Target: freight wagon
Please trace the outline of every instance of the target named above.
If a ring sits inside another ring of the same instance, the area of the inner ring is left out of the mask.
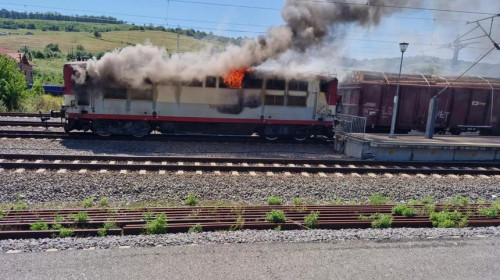
[[[430,99],[438,94],[439,103],[435,129],[435,133],[451,132],[454,136],[466,131],[478,131],[483,135],[500,135],[500,98],[497,94],[500,90],[500,79],[477,77],[464,77],[455,82],[456,77],[443,77],[432,75],[405,75],[401,77],[400,95],[397,116],[396,133],[406,133],[412,130],[425,131]],[[342,98],[343,114],[367,117],[367,132],[386,132],[390,130],[393,108],[394,97],[396,93],[398,74],[376,72],[356,71],[347,77],[339,86],[339,94]]]
[[[158,84],[147,82],[138,89],[109,81],[95,81],[88,76],[84,84],[75,83],[75,67],[86,68],[85,63],[69,63],[64,66],[65,96],[65,105],[61,113],[68,120],[64,130],[68,132],[75,130],[91,131],[101,136],[120,135],[144,136],[155,130],[167,134],[191,133],[237,135],[250,135],[256,133],[270,140],[275,140],[281,137],[291,137],[302,141],[313,135],[333,136],[333,116],[338,98],[337,91],[337,79],[317,77],[286,79],[277,75],[244,69],[230,72],[226,77],[207,76],[200,80],[182,81],[178,82],[168,81]],[[57,116],[60,112],[54,112],[52,116]]]

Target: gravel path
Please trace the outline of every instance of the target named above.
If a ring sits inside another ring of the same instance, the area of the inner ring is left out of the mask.
[[[131,204],[156,201],[168,202],[180,204],[193,191],[201,201],[219,201],[242,202],[252,204],[265,203],[267,196],[276,195],[290,203],[295,197],[302,197],[306,202],[329,203],[335,198],[365,202],[370,195],[379,192],[398,201],[404,201],[432,196],[439,200],[443,200],[460,195],[476,200],[480,198],[490,201],[494,196],[500,197],[500,180],[494,177],[486,178],[475,177],[471,178],[460,177],[456,178],[444,177],[440,179],[429,177],[425,178],[396,176],[392,178],[378,176],[373,178],[368,176],[354,177],[350,176],[338,177],[331,175],[322,178],[317,175],[305,177],[298,174],[290,176],[279,174],[271,177],[264,174],[232,176],[228,173],[217,175],[210,173],[199,175],[192,172],[181,174],[169,173],[162,175],[151,173],[140,175],[136,172],[127,174],[90,172],[85,174],[71,172],[63,174],[52,172],[38,174],[33,171],[18,173],[4,170],[1,174],[0,193],[0,203],[14,203],[17,194],[24,194],[27,204],[70,203],[80,203],[83,199],[91,196],[97,198],[108,197],[111,203],[122,203]]]
[[[7,240],[0,240],[0,252],[4,253],[10,250],[18,250],[24,252],[38,252],[50,249],[65,250],[94,248],[101,249],[119,248],[121,246],[142,247],[165,246],[175,246],[199,244],[254,243],[297,242],[341,242],[347,240],[366,240],[386,242],[393,241],[400,241],[432,239],[467,238],[481,238],[495,236],[500,236],[500,227],[489,227],[487,228],[477,228],[447,229],[435,228],[415,229],[411,228],[383,229],[320,230],[298,231],[253,231],[249,230],[232,232],[220,232],[188,233],[142,236],[111,236],[103,238],[97,237],[80,238]]]
[[[186,142],[171,140],[163,142],[155,141],[113,141],[91,140],[64,140],[36,139],[0,139],[0,153],[56,154],[85,155],[109,154],[116,155],[141,155],[164,156],[195,156],[218,157],[255,157],[278,158],[300,158],[323,159],[336,159],[345,157],[334,152],[333,145],[319,144],[283,143],[259,143],[211,142],[192,141]]]

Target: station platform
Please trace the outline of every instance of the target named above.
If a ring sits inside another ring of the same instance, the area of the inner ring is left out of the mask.
[[[337,140],[334,148],[348,156],[361,159],[367,159],[372,158],[378,160],[411,161],[500,161],[500,137],[435,135],[434,139],[427,139],[422,135],[398,135],[393,139],[389,138],[387,134],[364,134],[342,134],[337,134]]]

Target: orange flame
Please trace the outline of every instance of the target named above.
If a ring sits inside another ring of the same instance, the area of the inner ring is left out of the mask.
[[[240,68],[240,69],[233,70],[232,69],[228,75],[225,75],[223,79],[225,84],[228,88],[234,89],[238,89],[242,88],[242,82],[248,69],[244,68]]]

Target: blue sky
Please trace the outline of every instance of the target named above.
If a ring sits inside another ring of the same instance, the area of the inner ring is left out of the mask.
[[[269,26],[282,24],[280,11],[286,0],[196,0],[200,2],[209,2],[236,5],[261,6],[269,9],[252,9],[240,7],[226,7],[189,3],[178,2],[174,0],[153,0],[149,1],[125,0],[120,1],[90,0],[83,1],[51,0],[21,0],[17,2],[0,2],[0,7],[19,11],[36,12],[54,11],[64,14],[75,14],[106,15],[137,24],[151,24],[173,27],[193,28],[222,35],[237,37],[255,37],[265,32]],[[366,29],[353,26],[348,26],[343,29],[345,36],[340,43],[343,45],[342,51],[349,56],[358,58],[395,57],[400,56],[398,42],[406,41],[410,43],[407,55],[419,55],[424,54],[442,57],[451,57],[452,51],[442,45],[452,42],[457,35],[467,32],[471,27],[465,21],[482,18],[478,15],[439,13],[432,13],[428,11],[405,11],[386,18],[379,26]],[[471,45],[461,54],[463,59],[472,60],[476,59],[492,45],[484,38]],[[494,4],[485,7],[499,8],[498,0],[480,0],[483,4],[489,2]],[[500,62],[499,52],[489,58],[491,62]],[[485,11],[483,7],[474,7],[469,5],[462,9]],[[500,18],[496,23],[496,30],[500,29]],[[448,0],[432,0],[434,1],[449,2]],[[47,8],[38,6],[52,7]]]

